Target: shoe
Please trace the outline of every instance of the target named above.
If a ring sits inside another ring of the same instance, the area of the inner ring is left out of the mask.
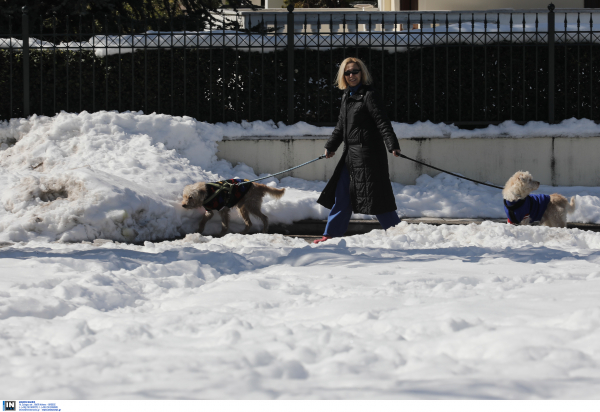
[[[327,240],[332,239],[332,237],[324,236],[320,239],[314,240],[313,243],[316,244],[323,242]]]

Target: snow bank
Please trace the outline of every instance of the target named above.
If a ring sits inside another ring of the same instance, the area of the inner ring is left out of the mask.
[[[294,136],[330,134],[332,129],[315,127],[301,122],[291,126],[269,122],[209,124],[191,118],[152,114],[107,112],[71,114],[63,112],[53,117],[35,116],[0,123],[0,241],[18,242],[39,239],[66,242],[100,239],[123,241],[143,241],[179,237],[196,230],[201,211],[187,211],[180,206],[183,186],[199,181],[213,181],[225,178],[257,178],[252,169],[243,164],[233,165],[216,157],[217,143],[225,136]],[[393,185],[399,214],[405,217],[504,217],[500,191],[443,174],[432,178],[423,174],[414,186]],[[590,120],[572,120],[551,126],[532,123],[522,126],[509,122],[475,131],[462,131],[454,126],[419,123],[413,125],[393,124],[399,137],[431,135],[440,137],[499,136],[527,137],[540,133],[571,136],[599,135],[600,128]],[[272,223],[289,223],[306,218],[325,219],[329,211],[315,203],[326,183],[286,177],[280,180],[271,178],[263,182],[287,188],[286,195],[279,201],[267,197],[263,206]],[[568,196],[577,195],[578,208],[571,220],[600,223],[600,188],[564,188],[540,187],[542,193],[558,192]],[[207,227],[207,233],[214,234],[219,230],[219,221],[215,217]],[[233,212],[232,230],[241,230],[242,220]],[[356,214],[353,218],[372,218]]]
[[[307,243],[302,239],[276,235],[257,234],[250,236],[238,234],[229,234],[221,238],[200,235],[196,233],[188,235],[183,239],[155,244],[151,242],[145,242],[146,251],[156,253],[191,245],[200,250],[215,250],[221,247],[225,250],[236,251],[243,255],[250,254],[254,248],[272,248],[278,250],[289,248],[324,248],[328,249],[355,248],[376,249],[377,253],[367,252],[371,257],[382,257],[386,250],[401,250],[467,248],[475,247],[496,250],[528,248],[546,248],[581,253],[600,250],[600,233],[576,229],[554,228],[539,226],[516,226],[487,221],[480,224],[458,225],[447,225],[409,224],[405,222],[387,230],[374,230],[365,234],[333,239],[317,245]],[[139,250],[139,247],[122,245],[133,250]]]
[[[420,138],[424,137],[431,138],[441,137],[450,138],[496,138],[500,137],[521,138],[544,137],[595,137],[600,136],[600,125],[590,119],[578,119],[572,118],[564,120],[558,124],[550,124],[540,121],[531,121],[524,125],[520,125],[512,121],[506,121],[498,125],[491,125],[483,129],[465,130],[454,125],[438,124],[428,121],[411,124],[401,123],[393,123],[394,130],[398,138]]]
[[[554,228],[535,226],[515,226],[487,221],[481,224],[432,226],[424,224],[410,225],[404,222],[387,231],[376,230],[362,236],[354,236],[341,239],[335,239],[330,242],[339,243],[344,242],[345,246],[352,247],[370,247],[376,243],[379,248],[400,250],[411,249],[430,249],[476,247],[501,250],[508,248],[518,249],[526,247],[549,248],[565,250],[600,250],[600,234],[576,229]]]
[[[204,171],[217,160],[215,156],[217,135],[204,134],[204,139],[198,139],[197,122],[190,118],[176,118],[160,115],[145,116],[132,113],[101,113],[91,114],[84,112],[78,115],[62,113],[52,118],[34,116],[27,120],[19,119],[3,124],[0,133],[3,140],[13,139],[17,142],[0,153],[0,162],[2,186],[1,200],[5,209],[0,214],[0,237],[8,240],[23,241],[38,236],[64,241],[104,238],[123,240],[167,238],[179,235],[179,230],[192,230],[194,213],[179,210],[175,201],[183,186],[194,181],[216,179],[216,174]]]
[[[64,241],[92,240],[98,238],[133,241],[172,238],[196,230],[199,211],[187,211],[179,206],[183,186],[199,181],[211,181],[233,177],[256,177],[247,166],[241,165],[234,168],[226,161],[216,161],[217,141],[222,139],[224,134],[237,135],[268,133],[294,135],[314,132],[316,128],[303,124],[287,127],[269,122],[212,125],[199,122],[191,118],[152,114],[107,112],[71,114],[64,112],[54,117],[34,116],[28,119],[15,119],[0,124],[0,168],[2,172],[0,198],[4,207],[0,214],[0,240],[26,241],[36,237]]]

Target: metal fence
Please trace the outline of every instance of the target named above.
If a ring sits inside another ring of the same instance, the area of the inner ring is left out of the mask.
[[[595,30],[594,21],[600,21],[600,10],[555,9],[552,5],[546,10],[447,12],[375,12],[351,11],[301,12],[290,7],[287,12],[245,11],[219,17],[237,24],[236,30],[226,30],[217,22],[207,24],[186,15],[174,21],[124,20],[113,25],[100,16],[70,16],[58,27],[56,16],[37,16],[34,28],[25,8],[22,16],[4,16],[0,28],[0,120],[33,114],[50,115],[63,111],[129,110],[191,116],[209,122],[268,120],[329,125],[336,123],[341,97],[335,78],[340,63],[346,56],[362,57],[372,73],[391,120],[402,122],[430,121],[470,125],[494,124],[507,120],[522,122],[537,120],[553,122],[572,117],[596,119],[600,112],[600,57],[599,48],[600,31]],[[12,31],[16,18],[21,19],[18,34]]]

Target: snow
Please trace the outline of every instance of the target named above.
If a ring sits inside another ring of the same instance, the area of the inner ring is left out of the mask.
[[[201,212],[185,210],[180,206],[183,186],[200,181],[215,181],[228,178],[257,178],[252,169],[244,164],[233,165],[216,157],[217,143],[225,137],[328,135],[333,128],[312,126],[302,122],[289,126],[262,121],[224,124],[209,124],[186,117],[128,112],[64,113],[51,117],[37,116],[0,123],[0,234],[0,242],[23,242],[35,240],[74,242],[102,239],[143,242],[177,238],[196,231]],[[501,218],[505,217],[500,191],[444,174],[433,177],[422,175],[414,185],[392,184],[399,213],[402,217]],[[544,125],[539,122],[531,122],[523,126],[510,122],[473,131],[459,130],[456,126],[427,122],[412,125],[393,123],[397,135],[404,138],[416,136],[451,137],[525,137],[543,133],[565,136],[599,136],[600,126],[591,121],[570,119],[556,125]],[[268,184],[286,188],[286,195],[279,201],[267,197],[263,206],[272,223],[288,224],[302,219],[326,219],[328,210],[315,203],[326,182],[285,177],[263,180]],[[558,187],[542,186],[538,192],[551,194],[555,192],[577,197],[577,209],[570,221],[600,223],[600,187]],[[216,234],[221,228],[217,217],[207,225],[207,234]],[[232,230],[241,231],[242,219],[232,212]],[[354,215],[355,219],[372,219],[371,215]]]
[[[505,121],[497,125],[491,125],[485,128],[471,130],[461,129],[454,125],[438,124],[428,121],[411,124],[401,123],[391,123],[398,138],[409,138],[420,137],[434,138],[438,137],[453,138],[496,138],[500,137],[521,138],[546,137],[596,137],[600,135],[600,126],[590,119],[578,119],[573,118],[564,120],[558,124],[550,124],[540,121],[531,121],[521,126],[512,121]]]
[[[0,356],[5,360],[0,385],[18,399],[331,399],[598,399],[600,353],[597,343],[600,336],[600,234],[576,230],[512,226],[488,222],[481,225],[453,226],[408,225],[404,222],[394,229],[338,239],[319,246],[279,235],[228,235],[220,239],[189,234],[185,239],[139,246],[108,242],[70,244],[33,241],[0,249],[1,284],[0,309]]]
[[[490,222],[460,226],[409,224],[312,245],[303,240],[275,234],[209,236],[220,230],[216,218],[203,236],[194,232],[201,213],[180,208],[182,186],[200,180],[256,177],[251,168],[216,159],[217,142],[225,136],[279,136],[326,135],[332,128],[318,128],[301,123],[291,126],[269,122],[208,124],[186,117],[136,113],[84,113],[16,119],[0,124],[0,354],[3,366],[0,387],[17,399],[597,399],[600,380],[600,233],[544,227],[519,227]],[[402,216],[502,217],[500,191],[442,174],[432,178],[423,174],[414,185],[392,184]],[[269,178],[269,184],[288,189],[280,202],[268,198],[263,208],[273,223],[326,217],[328,211],[315,203],[326,182]],[[537,126],[508,123],[468,133],[447,125],[394,125],[396,131],[419,134],[426,128],[439,137],[455,134],[530,136]],[[570,220],[600,222],[600,187],[542,187],[540,191],[576,195],[578,208]],[[591,122],[571,120],[547,128],[552,135],[596,133]],[[241,228],[241,220],[234,214],[233,230]]]

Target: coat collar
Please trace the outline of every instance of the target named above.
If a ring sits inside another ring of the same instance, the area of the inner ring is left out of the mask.
[[[505,199],[504,202],[505,206],[509,209],[516,209],[522,207],[525,202],[527,198],[526,196],[525,198],[514,200],[516,201],[509,201]]]
[[[352,99],[353,100],[358,101],[362,100],[365,94],[369,89],[370,91],[370,86],[369,86],[362,84],[361,85],[357,92],[350,96],[349,95],[350,88],[348,86],[345,90],[345,94],[348,99]]]

